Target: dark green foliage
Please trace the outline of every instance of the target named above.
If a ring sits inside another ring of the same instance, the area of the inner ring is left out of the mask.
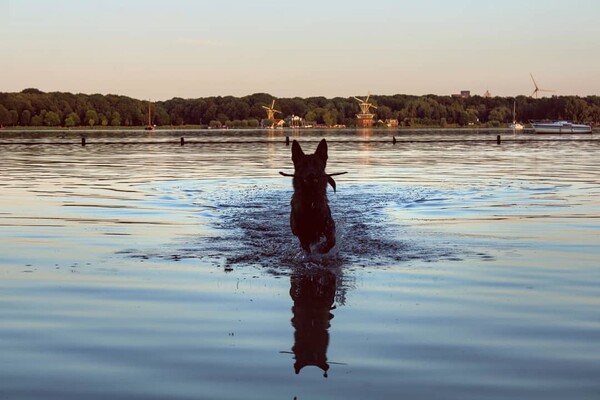
[[[27,109],[26,109],[22,111],[20,119],[20,125],[27,126],[31,125],[30,124],[31,118],[31,112]]]
[[[0,105],[0,127],[10,125],[11,123],[11,115],[7,108],[1,104]]]
[[[55,92],[45,93],[32,87],[17,93],[0,93],[0,125],[5,126],[60,126],[145,126],[148,122],[148,102],[123,96],[94,94],[90,95]],[[458,98],[432,95],[416,96],[398,94],[387,96],[372,95],[370,99],[378,108],[373,111],[377,120],[398,119],[401,126],[462,126],[478,124],[486,124],[490,126],[502,126],[512,121],[513,97],[482,97]],[[275,97],[265,93],[257,93],[243,97],[222,96],[192,99],[174,98],[170,100],[152,103],[152,123],[159,126],[192,125],[240,127],[257,127],[267,116],[262,106],[270,106]],[[582,122],[600,122],[600,96],[581,97],[566,96],[535,99],[519,95],[516,99],[517,105],[517,121],[527,121],[533,119],[567,119]],[[278,118],[296,115],[311,123],[328,125],[341,124],[348,126],[355,125],[356,115],[360,110],[356,99],[337,97],[330,99],[324,97],[294,98],[276,99],[275,108],[281,111]]]
[[[17,126],[19,123],[19,113],[15,110],[10,110],[10,121],[11,119],[10,125],[15,126]]]
[[[98,123],[99,119],[97,112],[95,110],[89,109],[91,110],[87,110],[85,116],[84,120],[88,125],[92,127]]]
[[[52,111],[45,113],[44,122],[45,126],[53,126],[51,127],[60,126],[61,124],[61,120],[60,116],[56,113]]]
[[[120,126],[121,124],[121,117],[119,112],[118,111],[114,111],[112,114],[110,123],[112,127],[113,126]]]
[[[81,124],[81,122],[78,114],[74,112],[70,112],[65,119],[65,126],[80,126]],[[67,125],[67,120],[70,120],[72,124],[73,125]]]
[[[23,89],[21,93],[28,94],[43,94],[45,93],[39,90],[40,89],[32,88]]]
[[[35,115],[35,116],[31,118],[30,126],[41,126],[43,122],[43,120],[39,115]]]

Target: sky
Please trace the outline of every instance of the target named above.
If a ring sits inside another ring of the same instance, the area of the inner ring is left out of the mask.
[[[380,94],[447,95],[464,90],[481,95],[487,90],[497,96],[530,95],[534,88],[529,73],[535,77],[539,87],[556,91],[545,95],[600,95],[600,0],[419,0],[305,0],[301,1],[273,0],[153,1],[0,0],[0,92],[14,92],[33,87],[41,90],[80,93],[120,94],[140,99],[165,100],[175,97],[242,96],[265,91],[277,97],[342,96]]]

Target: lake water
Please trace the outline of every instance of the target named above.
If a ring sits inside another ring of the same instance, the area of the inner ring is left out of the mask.
[[[233,131],[109,132],[0,132],[0,373],[0,398],[5,399],[493,399],[600,399],[600,141],[597,135],[540,137],[497,131],[482,132],[316,130],[296,132]],[[337,224],[338,246],[326,257],[305,257],[289,227],[290,178],[280,177],[278,171],[291,172],[290,147],[285,145],[285,135],[298,139],[309,153],[323,136],[329,141],[328,172],[349,172],[337,178],[337,194],[329,188],[330,207]],[[80,146],[80,135],[86,135],[87,146]]]

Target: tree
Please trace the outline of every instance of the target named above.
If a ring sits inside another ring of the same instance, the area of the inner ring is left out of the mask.
[[[591,121],[593,121],[597,123],[600,122],[600,105],[596,105],[591,107],[590,116]]]
[[[565,110],[564,110],[566,118],[575,121],[585,122],[589,117],[591,113],[591,109],[588,105],[586,101],[580,98],[569,98],[565,105]]]
[[[119,112],[115,111],[112,113],[111,120],[111,126],[120,126],[121,124],[121,117]]]
[[[31,117],[31,112],[27,109],[26,109],[21,113],[20,124],[23,126],[28,126],[30,125]]]
[[[40,126],[43,124],[43,120],[41,116],[37,115],[36,115],[31,118],[30,126]]]
[[[10,113],[11,125],[13,126],[17,126],[19,122],[19,115],[17,111],[13,109],[8,113]]]
[[[66,117],[64,123],[65,127],[71,127],[75,126],[75,123],[72,117],[68,116],[70,117]]]
[[[203,121],[209,121],[216,120],[217,118],[218,107],[214,104],[210,104],[207,108],[202,118]]]
[[[228,120],[228,116],[224,113],[219,113],[217,116],[217,120],[219,120],[223,125]]]
[[[8,125],[11,123],[11,116],[9,111],[2,105],[0,105],[0,127]]]
[[[383,120],[387,119],[391,119],[393,117],[393,113],[390,107],[383,105],[378,107],[376,111],[378,118]]]
[[[4,108],[0,113],[0,123],[7,126],[19,124],[25,126],[55,123],[55,116],[46,117],[48,112],[54,112],[66,124],[93,126],[103,124],[115,126],[146,125],[148,105],[146,101],[115,95],[92,95],[55,92],[45,93],[30,87],[18,93],[0,93],[0,105]],[[483,122],[495,121],[499,124],[512,120],[512,107],[514,98],[472,96],[468,99],[431,95],[417,96],[399,94],[391,96],[372,95],[371,99],[380,107],[374,111],[378,119],[397,118],[405,124],[430,125],[441,125],[444,117],[447,124],[465,125],[479,120]],[[152,114],[154,124],[161,125],[206,124],[210,121],[234,121],[252,120],[259,121],[266,117],[263,107],[272,105],[273,97],[265,92],[237,98],[232,96],[192,99],[174,98],[170,100],[154,103]],[[600,122],[600,96],[579,97],[569,96],[535,99],[519,95],[517,99],[519,120],[562,118],[590,122]],[[353,125],[355,121],[355,114],[360,112],[357,102],[351,98],[334,97],[330,99],[323,97],[299,98],[277,98],[275,107],[283,113],[277,117],[299,116],[310,122],[317,123]],[[34,115],[39,117],[33,122]]]
[[[46,94],[38,89],[32,88],[27,88],[23,90],[22,89],[21,93],[26,94]]]
[[[48,112],[47,112],[44,118],[44,124],[48,126],[57,126],[61,125],[61,121],[60,116],[56,113],[52,111]]]
[[[322,115],[323,122],[328,126],[332,126],[336,124],[337,122],[337,112],[334,110],[326,110]]]
[[[506,107],[504,106],[500,106],[502,107],[497,107],[495,108],[489,113],[488,118],[489,121],[507,122],[511,115],[511,111]]]
[[[478,115],[478,111],[476,109],[469,107],[465,112],[465,122],[468,124],[473,124],[479,121]]]
[[[85,120],[88,125],[92,127],[98,122],[98,116],[95,110],[87,110],[85,116]]]
[[[67,119],[69,119],[71,120],[73,125],[69,125],[72,126],[80,126],[81,124],[81,122],[78,114],[74,112],[70,112],[65,119],[65,126],[67,126]]]
[[[170,117],[166,110],[161,106],[157,106],[154,111],[153,116],[153,121],[156,125],[161,126],[168,125],[172,122],[171,121]],[[189,120],[187,121],[182,119],[181,124],[188,123],[192,123],[196,119]]]
[[[99,113],[101,114],[98,114],[98,119],[101,125],[103,126],[107,126],[108,124],[108,119],[103,113]]]

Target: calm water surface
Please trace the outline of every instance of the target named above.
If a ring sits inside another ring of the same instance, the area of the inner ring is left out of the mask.
[[[394,131],[399,143],[391,144],[391,131],[348,131],[272,132],[103,132],[0,133],[0,156],[0,399],[353,399],[382,398],[473,399],[600,399],[600,185],[597,135],[541,137],[500,132]],[[290,148],[284,144],[285,134],[296,137],[310,153],[322,136],[329,140],[329,172],[349,171],[337,179],[337,193],[329,192],[331,208],[338,227],[338,244],[330,256],[306,258],[289,229],[290,178],[279,177],[278,171],[291,172]],[[88,146],[78,145],[80,135],[87,136]],[[497,133],[506,140],[499,146],[494,143]],[[179,136],[185,136],[187,145],[179,146]]]

